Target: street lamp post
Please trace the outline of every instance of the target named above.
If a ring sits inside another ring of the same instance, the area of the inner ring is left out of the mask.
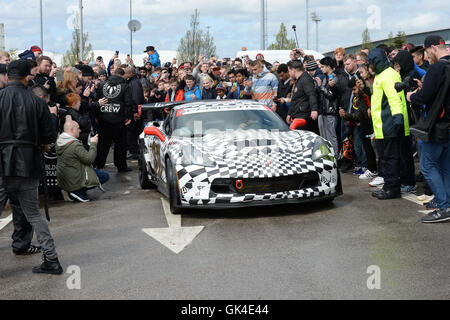
[[[130,29],[130,55],[132,61],[133,58],[133,31],[134,30]],[[132,21],[132,0],[130,0],[130,21]]]
[[[44,51],[43,36],[43,9],[42,0],[40,0],[40,46],[42,51]]]
[[[306,49],[309,49],[309,0],[306,0]]]
[[[322,19],[318,16],[317,16],[316,12],[313,12],[311,15],[312,20],[316,23],[316,51],[319,52],[319,24],[318,24]]]
[[[79,7],[80,21],[79,19],[80,25],[80,59],[82,62],[83,58],[83,53],[84,49],[83,40],[83,7],[82,0],[79,0]]]

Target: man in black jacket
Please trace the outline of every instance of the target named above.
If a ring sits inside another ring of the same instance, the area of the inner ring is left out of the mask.
[[[288,113],[288,109],[287,104],[290,100],[290,95],[292,91],[292,80],[289,74],[289,70],[287,64],[282,64],[278,67],[277,71],[279,78],[279,83],[277,92],[277,96],[274,100],[274,104],[276,104],[276,113],[285,121]]]
[[[286,121],[290,125],[296,118],[304,119],[307,121],[307,125],[301,129],[312,131],[319,134],[317,121],[318,117],[318,99],[313,78],[306,72],[303,63],[298,60],[288,62],[289,73],[292,78],[296,80],[294,87],[291,104]]]
[[[143,130],[143,126],[142,121],[139,117],[139,115],[133,115],[133,117],[130,124],[127,128],[127,143],[129,154],[130,152],[129,158],[138,159],[138,151],[139,153],[138,142],[139,136]],[[142,83],[140,79],[136,73],[136,68],[131,66],[125,69],[125,79],[126,79],[131,91],[131,97],[133,101],[133,106],[138,106],[144,104],[145,102]]]
[[[134,114],[137,114],[137,108],[133,103],[130,87],[123,78],[124,74],[123,69],[118,68],[113,75],[109,78],[100,91],[100,98],[104,97],[108,99],[108,103],[100,107],[96,108],[96,116],[99,122],[99,140],[97,157],[95,165],[98,169],[104,168],[106,161],[112,142],[114,142],[114,164],[117,168],[119,173],[131,171],[126,162],[126,125],[130,124]]]
[[[40,266],[32,268],[34,273],[62,274],[63,270],[59,262],[53,239],[49,230],[48,225],[39,209],[38,188],[41,169],[41,156],[40,145],[49,144],[56,140],[57,108],[49,108],[45,102],[27,89],[27,77],[30,73],[30,64],[24,60],[17,60],[10,64],[8,70],[9,83],[5,89],[0,92],[0,174],[3,178],[3,183],[11,203],[14,227],[12,248],[14,253],[18,255],[38,253],[42,248],[44,254],[44,262]],[[41,247],[30,245],[33,237],[33,229],[36,234]]]
[[[429,142],[423,142],[421,158],[421,170],[428,182],[435,196],[433,207],[437,209],[421,220],[425,223],[442,222],[450,220],[450,106],[450,87],[445,88],[445,84],[448,80],[447,76],[448,68],[450,68],[450,55],[446,48],[446,44],[442,37],[435,35],[430,35],[425,40],[425,49],[428,56],[434,63],[430,67],[427,73],[423,87],[407,94],[407,100],[412,102],[414,106],[421,107],[425,106],[425,111],[428,117],[432,117],[432,114],[438,114],[437,119],[432,127],[431,138]],[[443,104],[436,100],[441,95],[445,93],[441,90],[447,90],[446,96],[443,97]]]
[[[54,77],[57,70],[52,68],[53,61],[52,63],[52,59],[46,56],[42,56],[37,59],[38,71],[35,77],[32,81],[32,85],[41,85],[49,91],[50,95],[50,100],[54,102],[58,102],[57,92],[55,79]]]

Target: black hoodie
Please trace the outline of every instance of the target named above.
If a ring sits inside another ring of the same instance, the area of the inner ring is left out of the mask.
[[[137,106],[135,106],[132,99],[130,87],[123,78],[115,75],[113,75],[104,84],[99,91],[100,94],[99,99],[105,97],[108,99],[108,103],[101,107],[97,108],[96,113],[100,123],[102,122],[110,124],[125,124],[126,119],[132,119],[132,114],[137,112]]]

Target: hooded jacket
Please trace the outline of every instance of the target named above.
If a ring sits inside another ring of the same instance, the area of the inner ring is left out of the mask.
[[[57,134],[57,119],[56,115],[51,114],[45,101],[35,95],[21,83],[17,82],[9,82],[5,89],[0,91],[0,176],[11,177],[18,177],[39,178],[41,171],[41,155],[40,146],[44,144],[50,144],[55,142]]]
[[[98,99],[105,97],[108,99],[108,103],[101,107],[97,106],[95,111],[100,123],[115,124],[124,124],[126,119],[132,119],[132,114],[138,112],[137,107],[133,101],[130,88],[123,78],[115,75],[110,77],[99,91],[100,95]]]
[[[150,54],[148,61],[155,67],[161,67],[160,57],[158,52],[156,50],[151,56]]]
[[[91,188],[99,186],[99,182],[98,177],[92,166],[96,158],[97,152],[97,143],[92,143],[89,151],[86,151],[81,141],[66,133],[62,133],[58,138],[56,147],[57,159],[57,176],[58,186],[63,190],[70,192],[78,191],[83,188]]]
[[[193,101],[191,95],[195,95],[197,100],[202,100],[202,97],[201,92],[198,86],[194,86],[194,87],[190,89],[186,86],[184,90],[185,94],[184,93],[185,99],[185,101]]]
[[[24,59],[24,60],[28,59],[32,60],[36,62],[36,58],[33,51],[29,50],[27,50],[23,52],[18,55],[20,59]]]
[[[401,82],[401,76],[391,67],[386,55],[382,49],[377,48],[371,51],[367,59],[368,63],[374,66],[376,75],[374,80],[372,97],[371,102],[371,112],[375,135],[377,139],[394,138],[410,135],[409,124],[406,100],[404,92],[397,92],[395,88],[395,83]]]

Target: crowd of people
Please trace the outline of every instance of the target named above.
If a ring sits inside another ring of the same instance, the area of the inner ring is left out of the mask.
[[[403,193],[417,193],[416,181],[421,177],[428,183],[429,195],[435,195],[425,206],[432,211],[422,222],[438,222],[450,220],[450,149],[449,134],[450,112],[449,68],[450,54],[442,38],[438,36],[429,36],[422,47],[406,43],[401,49],[381,45],[371,50],[364,48],[355,54],[347,54],[343,48],[336,49],[333,56],[317,60],[300,49],[292,49],[289,63],[267,62],[261,53],[252,60],[248,55],[234,59],[199,56],[198,60],[178,63],[176,59],[162,64],[158,53],[152,45],[144,49],[148,56],[138,67],[129,56],[122,62],[117,53],[108,62],[97,56],[96,62],[80,61],[75,65],[59,68],[37,45],[19,55],[19,60],[11,61],[7,52],[0,52],[0,166],[1,172],[0,209],[8,195],[14,215],[13,251],[17,254],[31,254],[44,250],[44,263],[32,271],[58,274],[62,272],[48,227],[39,210],[36,190],[40,180],[40,145],[48,144],[47,151],[57,155],[57,179],[68,200],[89,202],[87,191],[101,186],[109,180],[109,173],[103,171],[110,149],[114,143],[114,164],[119,173],[132,171],[126,160],[139,158],[138,137],[144,128],[138,106],[146,103],[230,99],[253,99],[267,106],[288,124],[299,118],[307,120],[302,129],[315,132],[330,142],[339,161],[339,169],[343,172],[351,172],[374,187],[383,187],[373,192],[373,196],[381,200],[399,198]],[[426,123],[427,127],[420,127],[425,133],[419,140],[411,135],[410,125]],[[420,175],[416,176],[414,152],[420,155]],[[152,120],[164,120],[165,112],[152,112]],[[34,229],[42,247],[30,244]]]

